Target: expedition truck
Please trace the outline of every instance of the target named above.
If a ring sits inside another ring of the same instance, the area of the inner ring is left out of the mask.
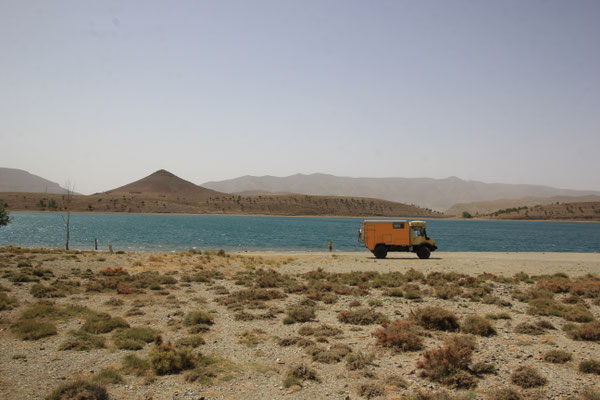
[[[366,220],[362,222],[359,232],[359,241],[364,242],[365,246],[374,254],[376,258],[385,258],[388,252],[413,252],[417,254],[420,259],[427,259],[432,251],[436,250],[435,240],[426,236],[426,221],[386,220]]]

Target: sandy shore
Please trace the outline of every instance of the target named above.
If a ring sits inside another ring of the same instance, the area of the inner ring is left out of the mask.
[[[477,275],[485,272],[507,276],[511,276],[519,272],[524,272],[531,275],[550,274],[562,272],[571,275],[583,275],[589,273],[600,273],[600,253],[575,253],[479,252],[433,252],[429,260],[421,260],[411,253],[389,253],[386,259],[378,260],[368,251],[361,252],[266,252],[244,253],[239,254],[278,258],[293,257],[298,258],[299,262],[286,269],[290,272],[306,271],[319,267],[331,272],[346,272],[367,270],[380,272],[397,271],[404,272],[412,267],[424,273],[435,271],[447,272],[451,271]]]

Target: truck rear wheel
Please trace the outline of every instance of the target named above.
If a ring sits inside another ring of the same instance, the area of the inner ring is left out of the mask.
[[[430,256],[431,252],[429,248],[425,246],[424,246],[417,248],[417,254],[420,259],[428,259]]]
[[[376,258],[381,259],[385,258],[387,255],[387,248],[383,245],[377,245],[373,251],[373,255],[374,254]]]

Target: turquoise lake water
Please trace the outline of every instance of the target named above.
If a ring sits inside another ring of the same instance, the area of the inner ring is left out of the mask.
[[[196,249],[223,249],[231,251],[276,250],[297,251],[324,251],[331,239],[335,250],[350,251],[367,250],[357,240],[357,234],[362,218],[257,217],[249,216],[155,215],[125,214],[71,214],[71,249],[93,250],[94,238],[98,238],[99,250],[106,250],[111,243],[114,250],[137,251],[164,251]],[[600,252],[600,223],[588,223],[511,221],[428,220],[427,234],[436,239],[440,251],[573,252]],[[60,213],[24,213],[12,212],[9,226],[0,227],[0,246],[13,245],[28,247],[64,248],[65,224]]]

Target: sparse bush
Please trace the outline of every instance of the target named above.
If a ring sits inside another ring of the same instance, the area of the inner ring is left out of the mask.
[[[119,317],[112,317],[106,313],[99,313],[88,316],[88,317],[82,328],[84,331],[95,334],[106,333],[110,332],[118,328],[128,328],[129,324],[123,319]]]
[[[100,336],[93,335],[87,332],[79,330],[80,331],[71,331],[68,339],[59,346],[59,350],[67,350],[86,351],[94,349],[104,348],[105,344],[105,339]]]
[[[488,336],[495,335],[496,331],[490,322],[486,319],[477,315],[468,315],[465,320],[461,326],[461,330],[463,333],[479,335],[480,336]]]
[[[598,375],[600,375],[600,362],[596,360],[592,359],[587,359],[589,360],[584,360],[580,362],[579,367],[579,371],[583,372],[584,373],[590,373]]]
[[[332,364],[340,362],[342,359],[352,351],[350,347],[346,345],[342,344],[333,344],[330,348],[326,349],[316,346],[307,347],[306,350],[312,357],[314,361],[327,364]]]
[[[442,346],[438,348],[426,351],[423,355],[422,359],[417,363],[417,368],[422,368],[422,375],[432,380],[453,388],[466,388],[476,386],[476,379],[467,372],[468,368],[475,345],[474,338],[464,335],[455,335],[446,338]]]
[[[151,367],[150,363],[146,360],[140,358],[133,354],[129,354],[123,358],[121,371],[126,374],[139,376],[143,376]]]
[[[423,346],[422,332],[416,327],[412,321],[394,321],[388,324],[384,323],[382,328],[375,331],[371,334],[377,338],[377,343],[386,347],[390,347],[396,350],[403,351],[413,351],[420,350]]]
[[[521,400],[523,397],[516,391],[511,388],[502,388],[493,391],[487,394],[486,400]]]
[[[203,338],[200,334],[195,334],[193,335],[184,337],[180,339],[176,342],[176,346],[179,347],[187,347],[196,348],[200,346],[201,345],[205,344],[205,340]]]
[[[161,375],[176,374],[184,370],[192,369],[195,366],[194,359],[188,348],[178,349],[175,348],[169,344],[160,344],[153,347],[149,354],[149,361],[151,366],[157,375]]]
[[[515,333],[532,335],[540,335],[544,333],[545,331],[544,329],[534,324],[523,322],[514,327],[514,331]]]
[[[108,400],[109,398],[108,394],[105,388],[102,386],[81,380],[61,386],[51,393],[46,399],[49,400],[70,400],[74,399],[97,400]]]
[[[568,335],[574,340],[591,341],[600,341],[600,321],[594,321],[592,322],[586,323],[579,326],[569,326],[570,329],[566,330]],[[567,328],[567,324],[563,329]]]
[[[54,324],[33,319],[34,320],[21,320],[12,325],[11,330],[22,340],[37,340],[49,336],[56,335],[57,331]]]
[[[512,318],[509,313],[503,312],[504,313],[490,314],[486,314],[486,318],[494,320],[500,320],[498,319],[508,320],[512,319]]]
[[[531,367],[527,366],[520,366],[511,374],[510,378],[512,383],[516,385],[520,386],[524,388],[529,388],[541,386],[545,385],[547,383],[547,379],[540,375],[537,370]]]
[[[157,331],[151,328],[145,327],[133,327],[116,331],[113,337],[113,342],[119,349],[132,350],[140,350],[148,343],[152,342],[154,337],[157,333]]]
[[[380,324],[388,321],[387,317],[383,314],[367,308],[359,308],[361,309],[341,311],[338,315],[338,320],[341,322],[354,325],[361,325]]]
[[[593,314],[589,311],[582,307],[574,307],[563,313],[563,318],[568,321],[577,322],[590,322],[594,320]]]
[[[345,359],[346,363],[346,368],[350,370],[356,370],[365,368],[373,362],[375,358],[375,354],[371,353],[364,353],[360,351],[352,352],[346,355]]]
[[[571,360],[572,358],[571,353],[561,350],[550,350],[543,354],[543,359],[548,362],[552,363],[561,364],[565,363]]]
[[[0,291],[0,311],[10,310],[17,306],[19,302],[15,299],[8,296],[4,293]]]
[[[327,337],[336,336],[341,334],[344,332],[340,329],[329,325],[323,324],[318,326],[314,326],[304,325],[298,330],[298,334],[305,336]]]
[[[119,373],[114,368],[105,368],[101,370],[98,374],[93,377],[93,381],[102,384],[114,384],[123,383],[123,379]]]
[[[307,322],[313,320],[316,316],[315,307],[307,305],[294,305],[287,308],[286,311],[287,317],[294,322]]]
[[[185,315],[184,321],[184,325],[188,326],[201,325],[214,325],[214,319],[212,315],[206,312],[202,311],[193,311],[189,312]]]
[[[372,383],[364,383],[359,385],[357,391],[359,396],[369,399],[376,397],[383,396],[385,393],[384,389],[381,385]]]
[[[451,312],[441,307],[427,306],[417,310],[412,316],[416,323],[428,329],[447,331],[456,331],[459,327],[456,316]]]
[[[302,386],[302,382],[307,380],[311,380],[315,381],[320,382],[320,380],[314,371],[314,370],[303,364],[290,368],[287,373],[283,384],[285,388],[295,385]]]

